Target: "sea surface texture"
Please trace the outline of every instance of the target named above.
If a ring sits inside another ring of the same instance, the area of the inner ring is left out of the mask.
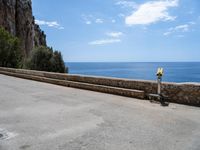
[[[164,72],[163,81],[170,82],[200,82],[200,62],[150,62],[138,63],[134,62],[122,63],[118,62],[120,63],[66,63],[66,64],[69,68],[69,73],[72,74],[78,74],[87,75],[98,76],[113,77],[122,78],[133,79],[152,80],[156,80],[156,72],[158,67],[160,67],[164,68]]]

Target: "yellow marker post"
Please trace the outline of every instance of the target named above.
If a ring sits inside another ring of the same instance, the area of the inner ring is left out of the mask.
[[[158,68],[157,72],[157,76],[160,78],[162,78],[162,77],[164,73],[164,72],[163,68]]]
[[[158,87],[158,91],[157,91],[160,98],[161,96],[161,85],[162,77],[164,73],[164,72],[163,68],[158,68],[157,72],[156,76],[157,74]]]

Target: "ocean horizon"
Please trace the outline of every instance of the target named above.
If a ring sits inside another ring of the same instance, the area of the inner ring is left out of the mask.
[[[66,65],[69,69],[69,73],[72,74],[76,74],[92,76],[114,77],[117,78],[133,79],[148,80],[156,80],[156,72],[159,67],[160,67],[164,68],[164,72],[163,81],[168,82],[175,82],[179,83],[184,82],[200,82],[200,62],[66,62]]]

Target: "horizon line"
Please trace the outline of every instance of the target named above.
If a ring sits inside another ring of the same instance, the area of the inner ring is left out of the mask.
[[[65,63],[200,63],[200,61],[68,61],[70,62],[65,61]]]

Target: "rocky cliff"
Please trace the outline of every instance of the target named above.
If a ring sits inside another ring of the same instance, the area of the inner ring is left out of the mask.
[[[0,26],[3,27],[13,35],[18,37],[21,41],[21,46],[23,50],[25,57],[27,57],[32,49],[36,46],[40,46],[42,45],[46,46],[46,36],[43,31],[41,31],[40,27],[36,24],[32,13],[32,4],[31,0],[0,0]]]

